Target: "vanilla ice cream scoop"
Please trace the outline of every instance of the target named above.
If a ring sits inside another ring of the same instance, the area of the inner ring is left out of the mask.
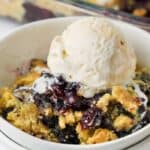
[[[111,24],[108,20],[95,17],[88,17],[77,21],[69,26],[67,28],[61,35],[54,38],[51,45],[48,58],[47,60],[51,73],[55,74],[60,73],[58,74],[63,74],[68,81],[74,81],[79,82],[83,85],[81,88],[81,93],[86,97],[92,96],[101,89],[110,87],[114,85],[120,85],[125,84],[131,81],[134,75],[136,66],[136,58],[133,50],[129,47],[122,34],[118,30],[112,22]]]

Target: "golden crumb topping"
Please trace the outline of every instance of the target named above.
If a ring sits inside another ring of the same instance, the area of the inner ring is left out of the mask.
[[[1,88],[0,91],[0,110],[4,110],[3,109],[11,107],[15,107],[21,104],[21,103],[13,94],[11,89],[7,88]]]
[[[120,86],[115,86],[117,87],[113,87],[112,92],[112,96],[119,102],[123,105],[125,109],[135,115],[137,112],[138,108],[141,103],[140,100],[135,97],[135,95],[133,95],[129,92],[125,88]]]
[[[121,115],[117,117],[113,123],[114,128],[118,131],[122,130],[123,131],[127,131],[131,129],[135,124],[135,121],[131,118],[125,115],[122,115],[121,113]]]
[[[32,85],[32,84],[36,79],[40,77],[40,74],[37,72],[31,72],[25,75],[21,76],[20,76],[17,78],[15,82],[16,86],[25,85]]]
[[[13,111],[8,114],[7,119],[17,127],[23,130],[24,131],[25,131],[32,134],[41,134],[45,135],[45,136],[49,134],[49,130],[42,124],[39,122],[38,117],[39,114],[38,109],[35,104],[23,104],[20,106],[16,107]]]
[[[138,93],[136,92],[133,85],[121,86],[115,86],[110,89],[103,90],[91,98],[86,98],[81,95],[78,95],[78,84],[76,83],[67,82],[62,76],[54,76],[48,72],[40,73],[41,69],[47,69],[45,61],[34,59],[31,62],[30,67],[28,73],[18,76],[14,84],[9,87],[5,87],[0,89],[0,112],[1,116],[7,120],[15,126],[28,133],[39,138],[62,143],[77,144],[95,144],[110,141],[132,133],[140,123],[141,129],[144,125],[149,123],[149,99],[148,102],[148,109],[145,105],[147,100],[141,97],[138,97]],[[149,78],[149,73],[140,71],[136,75],[135,81],[141,91],[145,96],[150,97]],[[41,77],[46,77],[45,84],[50,80],[55,83],[52,86],[48,87],[46,92],[42,93],[38,93],[38,92],[34,90],[32,82]]]
[[[93,144],[100,143],[113,140],[117,139],[117,135],[112,131],[105,129],[100,128],[100,129],[95,130],[95,131],[92,137],[89,137],[87,141],[88,144]]]

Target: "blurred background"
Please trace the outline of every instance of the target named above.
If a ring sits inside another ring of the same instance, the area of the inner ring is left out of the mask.
[[[60,16],[69,16],[90,15],[97,15],[109,17],[116,19],[122,20],[134,24],[143,28],[146,30],[150,30],[150,0],[0,0],[0,13],[1,19],[4,18],[10,18],[6,20],[14,20],[20,24],[22,24],[30,22],[44,19],[48,18],[52,18]]]

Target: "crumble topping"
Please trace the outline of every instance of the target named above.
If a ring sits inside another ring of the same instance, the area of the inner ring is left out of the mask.
[[[15,126],[28,133],[39,138],[51,141],[70,144],[93,144],[105,142],[120,138],[139,130],[150,122],[150,104],[149,100],[150,96],[150,84],[149,72],[146,70],[138,70],[135,77],[134,82],[129,85],[123,86],[115,86],[110,89],[106,89],[102,90],[93,97],[87,98],[78,94],[80,83],[72,82],[67,82],[62,75],[54,76],[48,72],[44,60],[32,59],[29,71],[25,74],[19,75],[13,85],[9,87],[4,87],[0,89],[0,115]],[[41,82],[43,86],[41,90]]]

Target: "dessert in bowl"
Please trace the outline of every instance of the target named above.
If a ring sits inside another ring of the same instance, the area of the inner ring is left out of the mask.
[[[22,28],[5,38],[1,43],[1,49],[5,54],[2,59],[1,67],[3,71],[1,75],[2,82],[2,86],[9,84],[9,87],[1,88],[0,108],[2,117],[18,128],[38,138],[35,138],[15,128],[1,118],[2,125],[0,127],[3,132],[25,147],[35,149],[47,149],[51,148],[64,149],[70,148],[77,149],[83,148],[88,149],[112,148],[117,149],[130,145],[148,135],[149,123],[149,58],[149,34],[137,28],[121,22],[99,18],[87,17],[80,20],[74,21],[79,18],[56,19],[32,24]],[[17,78],[14,69],[20,66],[24,62],[29,62],[17,70]],[[140,38],[134,39],[139,34],[144,38],[144,42]],[[129,36],[130,31],[135,33]],[[134,137],[137,137],[132,141],[130,139]],[[130,45],[134,45],[132,49]],[[141,66],[137,67],[137,63]]]

